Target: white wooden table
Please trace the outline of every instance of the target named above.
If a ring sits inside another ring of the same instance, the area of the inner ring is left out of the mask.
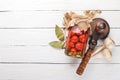
[[[120,0],[0,0],[0,80],[120,80]],[[62,26],[63,16],[66,11],[71,11],[82,12],[80,11],[85,10],[88,9],[99,9],[103,11],[103,13],[99,16],[105,19],[109,22],[111,29],[111,31],[110,36],[114,39],[116,43],[116,47],[112,49],[113,55],[112,59],[109,61],[104,60],[106,59],[92,59],[88,65],[83,76],[78,76],[75,72],[80,62],[80,60],[71,58],[64,55],[64,51],[62,50],[57,50],[52,48],[47,44],[51,41],[56,40],[56,38],[54,32],[54,28],[55,24]]]

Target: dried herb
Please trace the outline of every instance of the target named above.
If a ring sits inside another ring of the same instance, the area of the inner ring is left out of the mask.
[[[61,28],[57,25],[56,24],[55,31],[57,37],[60,41],[64,41],[64,34]]]
[[[58,48],[63,49],[64,47],[64,43],[60,41],[53,41],[48,44],[55,48]]]

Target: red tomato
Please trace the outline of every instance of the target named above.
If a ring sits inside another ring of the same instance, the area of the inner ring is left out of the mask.
[[[70,51],[73,53],[76,53],[76,49],[74,48],[73,47]]]
[[[69,33],[70,36],[73,36],[75,33],[71,31]]]
[[[85,41],[86,43],[86,39],[87,39],[85,35],[81,35],[79,38],[80,42],[84,43]]]
[[[74,43],[72,42],[70,42],[69,45],[70,47],[74,47]]]
[[[78,42],[79,39],[78,38],[75,34],[73,37],[72,35],[71,42]]]
[[[78,42],[77,44],[76,42],[75,48],[78,50],[82,50],[83,48],[83,43]]]

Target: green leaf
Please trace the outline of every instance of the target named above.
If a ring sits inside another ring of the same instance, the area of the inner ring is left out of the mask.
[[[57,37],[60,41],[64,41],[64,34],[61,28],[57,25],[56,24],[55,31]]]
[[[59,48],[63,49],[64,47],[64,43],[60,41],[53,41],[49,43],[49,45],[55,48]]]

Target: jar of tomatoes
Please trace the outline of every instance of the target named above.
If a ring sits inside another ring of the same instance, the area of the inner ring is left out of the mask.
[[[87,31],[81,30],[79,26],[76,24],[75,25],[69,28],[68,31],[66,38],[66,42],[65,53],[66,54],[69,56],[73,57],[80,58],[84,55],[86,48],[88,37],[88,29]]]

